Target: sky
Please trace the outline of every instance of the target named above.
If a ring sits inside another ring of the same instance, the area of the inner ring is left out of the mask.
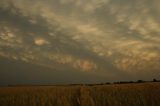
[[[92,83],[113,81],[126,80],[136,80],[140,79],[145,80],[150,80],[154,78],[160,79],[160,19],[159,21],[160,13],[160,0],[0,0],[0,84],[52,84],[75,83]]]

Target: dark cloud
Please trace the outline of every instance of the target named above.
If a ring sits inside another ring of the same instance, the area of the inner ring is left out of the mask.
[[[96,75],[115,79],[118,78],[139,78],[150,78],[155,77],[155,73],[157,73],[160,68],[160,47],[159,49],[160,39],[159,35],[160,33],[160,26],[158,18],[160,9],[158,5],[159,1],[157,0],[150,1],[150,0],[135,1],[125,0],[120,1],[116,0],[90,0],[86,1],[82,0],[57,0],[53,1],[49,0],[45,1],[33,0],[3,0],[0,4],[0,56],[11,60],[25,62],[29,64],[38,65],[42,67],[47,67],[51,69],[61,70],[65,70],[64,73],[76,73],[83,72]],[[25,68],[23,72],[27,72]],[[73,72],[67,71],[72,70]]]

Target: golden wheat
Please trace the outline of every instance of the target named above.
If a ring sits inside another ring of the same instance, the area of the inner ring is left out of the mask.
[[[83,85],[71,86],[43,86],[13,87],[1,87],[0,90],[0,106],[160,106],[160,83],[145,83],[143,84],[119,84],[103,85],[87,86]]]

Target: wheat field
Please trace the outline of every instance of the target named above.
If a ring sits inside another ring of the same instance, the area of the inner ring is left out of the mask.
[[[0,89],[0,106],[160,106],[160,83],[143,83],[139,84],[120,84],[100,85],[94,85],[90,86],[86,85],[76,85],[56,86],[32,86],[2,87]]]

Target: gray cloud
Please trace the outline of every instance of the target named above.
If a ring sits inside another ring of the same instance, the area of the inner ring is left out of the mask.
[[[159,1],[157,0],[142,0],[140,1],[136,0],[132,1],[128,0],[88,0],[89,1],[81,0],[48,0],[44,1],[34,0],[3,0],[0,4],[0,25],[1,23],[0,32],[0,56],[18,61],[22,60],[23,61],[51,68],[55,68],[68,67],[68,69],[94,73],[94,74],[110,76],[127,75],[133,76],[139,75],[139,77],[153,77],[145,74],[146,73],[157,73],[160,68],[160,46],[159,48],[160,40],[160,26],[158,18],[160,9],[158,5]]]

